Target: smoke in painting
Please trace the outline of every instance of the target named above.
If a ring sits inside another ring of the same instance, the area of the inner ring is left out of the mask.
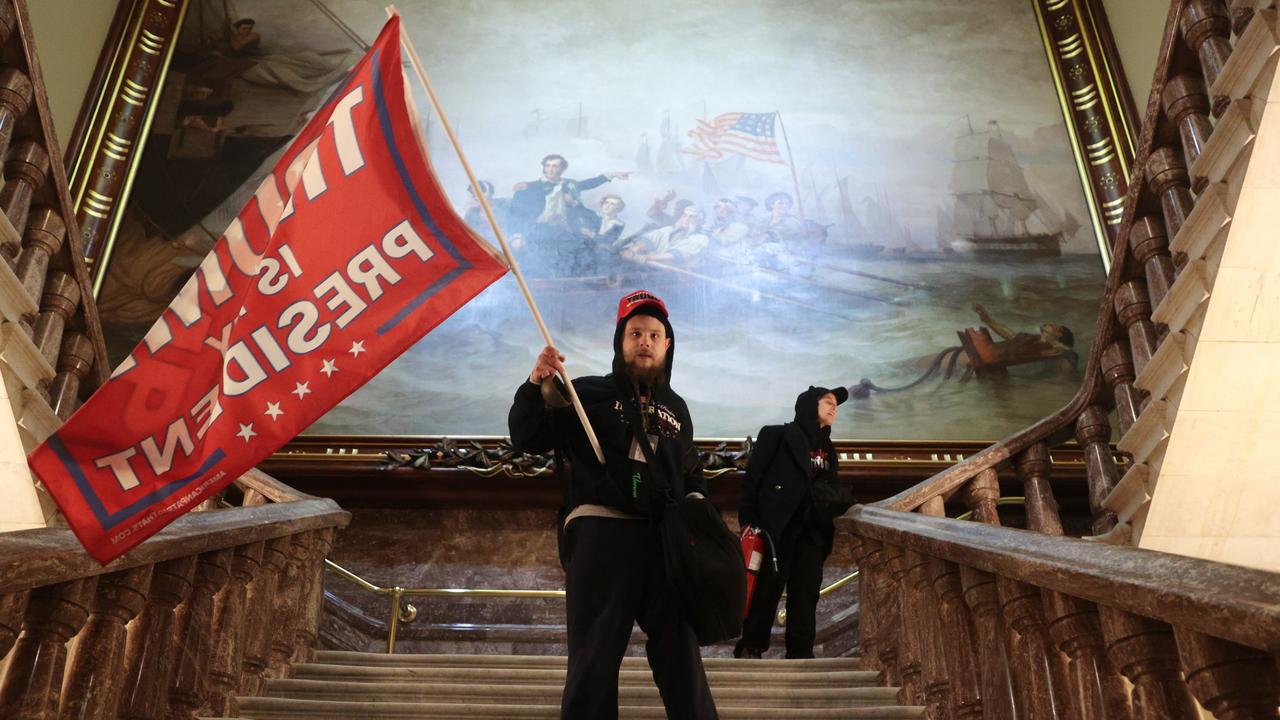
[[[976,0],[963,4],[900,0],[815,0],[799,3],[522,1],[407,0],[398,6],[473,166],[482,178],[556,340],[575,375],[609,371],[613,307],[624,292],[642,287],[662,296],[671,310],[677,341],[673,383],[689,403],[699,437],[742,437],[790,417],[792,398],[809,384],[850,386],[854,393],[833,430],[837,437],[875,439],[994,439],[1033,422],[1068,402],[1078,385],[1102,288],[1102,262],[1032,9],[1025,0]],[[100,303],[114,358],[129,350],[255,186],[259,175],[361,52],[384,18],[377,4],[355,0],[195,0],[187,18]],[[310,429],[310,433],[502,435],[514,389],[527,374],[542,343],[511,277],[502,279]],[[458,210],[479,232],[492,235],[423,93],[415,88],[433,161]]]

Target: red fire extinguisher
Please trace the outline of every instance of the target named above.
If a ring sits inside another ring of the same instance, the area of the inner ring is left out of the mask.
[[[765,557],[766,540],[772,545],[771,540],[763,529],[750,525],[743,528],[741,535],[741,547],[747,572],[746,577],[746,602],[744,608],[744,620],[750,608],[759,573]],[[776,555],[771,552],[772,560],[776,572],[777,566]]]

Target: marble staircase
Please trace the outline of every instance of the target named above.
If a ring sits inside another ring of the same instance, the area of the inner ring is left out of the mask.
[[[438,655],[395,655],[321,650],[310,663],[294,665],[292,678],[268,680],[263,697],[237,698],[237,717],[246,720],[332,720],[354,718],[373,720],[415,718],[485,720],[528,718],[557,718],[565,671],[565,657],[550,656]],[[877,673],[858,669],[857,658],[801,660],[745,660],[709,657],[704,663],[723,720],[780,720],[809,718],[876,719],[922,718],[925,708],[897,705],[898,688],[877,686]],[[665,718],[665,713],[644,658],[624,658],[619,693],[622,718]]]

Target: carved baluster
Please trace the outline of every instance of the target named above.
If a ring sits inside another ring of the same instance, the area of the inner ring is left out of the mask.
[[[859,572],[858,584],[859,610],[858,614],[860,669],[883,672],[878,656],[877,627],[882,620],[878,617],[882,609],[876,601],[873,590],[873,574],[868,560],[872,551],[867,541],[854,535],[851,551]]]
[[[1087,470],[1089,502],[1093,520],[1092,533],[1099,536],[1114,528],[1117,522],[1114,512],[1103,507],[1103,502],[1119,481],[1120,477],[1109,443],[1111,431],[1106,410],[1102,405],[1091,405],[1086,408],[1076,422],[1076,438],[1083,450]]]
[[[26,610],[29,594],[26,590],[0,596],[0,661],[3,661],[12,647],[21,631],[22,621]]]
[[[1191,193],[1189,176],[1181,155],[1171,146],[1164,146],[1152,151],[1148,158],[1145,168],[1147,180],[1152,193],[1160,199],[1167,237],[1171,239],[1175,237],[1194,207],[1194,199]]]
[[[1198,53],[1206,87],[1212,87],[1229,58],[1232,49],[1229,39],[1231,28],[1230,18],[1223,0],[1190,0],[1180,18],[1180,26],[1187,46]],[[1213,101],[1213,114],[1219,117],[1229,104],[1229,98],[1215,97]]]
[[[890,584],[891,592],[895,592],[898,598],[899,620],[896,627],[898,639],[898,661],[901,682],[899,696],[899,704],[925,705],[921,632],[921,626],[917,621],[919,610],[914,593],[907,582],[908,561],[904,550],[900,547],[885,544],[884,549],[886,569],[891,580]]]
[[[57,373],[50,387],[52,409],[63,420],[68,419],[80,405],[79,395],[81,383],[95,362],[93,342],[85,335],[78,332],[70,332],[64,338],[56,367]]]
[[[332,548],[336,531],[331,528],[313,532],[311,553],[304,568],[306,572],[303,590],[303,605],[295,643],[296,649],[292,662],[298,664],[310,662],[313,656],[319,626],[324,594],[324,560]]]
[[[151,579],[153,565],[145,565],[103,576],[98,583],[88,624],[79,639],[68,677],[64,685],[59,720],[112,720],[116,718],[120,692],[126,668],[120,661],[127,639],[126,626],[144,607]]]
[[[1006,632],[1000,614],[1000,604],[995,577],[988,573],[965,566],[960,566],[960,576],[965,602],[972,615],[976,632],[983,711],[987,720],[1011,720],[1016,717],[1014,696],[1005,643]],[[993,526],[1000,526],[996,503],[1000,495],[997,470],[987,469],[980,472],[968,485],[965,500],[976,521]]]
[[[1130,351],[1126,341],[1117,340],[1106,346],[1101,357],[1101,364],[1105,380],[1112,389],[1115,401],[1119,432],[1122,436],[1133,426],[1141,409],[1142,401],[1141,391],[1134,386],[1136,376]]]
[[[1229,10],[1233,33],[1238,37],[1244,33],[1255,14],[1256,9],[1251,0],[1234,0],[1230,6]]]
[[[242,674],[239,689],[241,694],[252,696],[257,695],[268,664],[272,634],[276,620],[274,603],[283,587],[284,568],[287,564],[289,549],[293,542],[292,535],[269,540],[264,548],[262,563],[254,573],[254,578],[247,587],[246,602],[248,609],[244,633],[245,642],[242,665]]]
[[[17,19],[13,5],[8,3],[0,3],[0,44],[7,44],[17,25]]]
[[[32,339],[50,365],[56,365],[64,331],[68,320],[72,317],[80,301],[81,294],[79,285],[71,275],[63,272],[55,272],[50,274],[43,293],[40,315],[34,325]]]
[[[7,155],[4,168],[5,182],[0,191],[0,209],[6,216],[15,230],[22,233],[26,226],[29,209],[35,190],[43,185],[49,162],[49,158],[43,147],[32,141],[23,141],[12,147]],[[21,247],[3,246],[0,251],[11,263]]]
[[[41,207],[34,212],[26,230],[24,247],[19,255],[16,266],[16,274],[30,297],[37,303],[41,301],[50,259],[61,247],[65,237],[66,226],[56,212],[46,207]]]
[[[8,720],[43,720],[56,716],[66,661],[66,644],[83,626],[89,615],[89,605],[98,578],[90,577],[32,590],[25,614],[22,632],[8,661],[4,678],[0,686],[0,716]]]
[[[1162,92],[1162,102],[1166,114],[1179,129],[1186,168],[1191,169],[1203,150],[1213,129],[1209,117],[1209,99],[1202,79],[1195,74],[1183,73],[1168,80]],[[1207,178],[1197,178],[1191,188],[1198,194],[1207,182]]]
[[[1135,219],[1128,238],[1129,245],[1139,263],[1143,265],[1149,297],[1153,308],[1158,307],[1166,295],[1174,280],[1175,271],[1173,260],[1169,254],[1167,237],[1162,221],[1152,214]]]
[[[146,604],[130,632],[126,656],[126,674],[120,702],[120,719],[125,720],[159,720],[167,715],[169,683],[173,667],[173,643],[175,623],[175,609],[191,592],[196,563],[195,556],[170,560],[155,566]]]
[[[1069,662],[1055,669],[1054,683],[1058,701],[1069,709],[1068,716],[1088,720],[1120,719],[1129,717],[1128,699],[1123,684],[1107,658],[1099,620],[1093,604],[1055,591],[1043,590],[1042,594],[1048,634],[1053,643],[1048,650],[1052,666],[1065,654]],[[1049,485],[1051,465],[1047,445],[1038,442],[1018,457],[1018,470],[1024,484],[1029,529],[1046,535],[1063,536],[1057,504]],[[1105,415],[1100,407],[1093,407],[1101,416],[1105,424]]]
[[[950,679],[951,706],[954,718],[980,720],[983,714],[977,657],[975,653],[973,621],[965,604],[959,566],[938,558],[930,558],[928,572],[930,587],[936,604],[935,609],[938,622],[938,637],[941,641],[941,661],[939,668],[945,678]],[[921,506],[921,514],[945,518],[944,502],[940,496],[935,496]]]
[[[1172,629],[1166,624],[1100,605],[1098,611],[1110,658],[1113,664],[1132,684],[1132,713],[1134,720],[1199,720],[1200,713],[1182,675]]]
[[[4,67],[0,72],[0,157],[4,157],[8,150],[17,124],[27,111],[33,96],[33,86],[29,78],[19,70],[13,67]]]
[[[1116,313],[1120,321],[1126,327],[1135,374],[1140,374],[1158,347],[1158,340],[1155,328],[1150,318],[1152,310],[1143,280],[1128,280],[1117,289],[1114,302]]]
[[[201,554],[197,562],[192,591],[181,613],[183,619],[175,638],[176,655],[173,678],[169,694],[169,706],[167,717],[171,720],[188,720],[203,703],[213,644],[212,635],[214,596],[229,580],[233,549],[226,548]]]
[[[242,658],[244,653],[243,635],[246,617],[245,602],[248,584],[254,577],[261,564],[265,543],[259,542],[254,544],[236,547],[232,561],[230,582],[215,599],[213,625],[213,654],[210,666],[207,701],[216,716],[226,717],[231,700],[240,683]]]
[[[880,610],[876,624],[877,636],[878,658],[883,669],[884,680],[887,685],[901,687],[902,675],[899,650],[901,639],[901,630],[902,618],[899,597],[892,581],[888,554],[882,544],[874,541],[864,540],[872,550],[868,558],[868,565],[872,572],[873,589],[877,606]]]
[[[296,648],[297,630],[302,609],[303,596],[303,565],[312,544],[311,533],[302,533],[294,536],[288,552],[288,561],[281,576],[282,581],[275,598],[274,609],[276,624],[272,633],[268,667],[266,676],[270,678],[287,678],[291,672],[290,662]]]
[[[1210,711],[1217,720],[1276,720],[1280,715],[1280,674],[1267,652],[1181,628],[1174,628],[1175,636],[1190,690],[1204,708]]]
[[[1003,577],[997,577],[996,584],[1003,617],[1006,625],[1015,634],[1007,638],[1009,665],[1018,699],[1019,717],[1025,720],[1043,720],[1069,717],[1065,713],[1059,714],[1055,699],[1053,676],[1058,673],[1054,668],[1056,651],[1048,640],[1041,592],[1036,587]]]
[[[941,639],[942,629],[938,620],[938,605],[931,584],[931,563],[929,557],[907,549],[904,555],[906,593],[910,594],[914,611],[907,621],[912,627],[920,654],[921,676],[924,695],[929,717],[935,720],[951,720],[954,716],[952,690]]]

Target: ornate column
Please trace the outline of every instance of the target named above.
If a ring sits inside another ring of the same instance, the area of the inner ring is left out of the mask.
[[[1173,284],[1175,272],[1173,260],[1169,253],[1167,234],[1160,218],[1153,215],[1144,215],[1134,220],[1128,239],[1130,247],[1138,262],[1143,265],[1150,302],[1153,308],[1157,308]]]
[[[192,590],[183,612],[183,623],[175,638],[176,656],[173,679],[169,694],[169,707],[167,717],[171,720],[189,720],[204,700],[206,678],[208,673],[213,642],[212,633],[214,596],[226,583],[229,578],[233,549],[227,548],[201,554],[197,562]]]
[[[1160,200],[1167,236],[1171,239],[1175,237],[1194,207],[1194,199],[1191,193],[1188,171],[1180,154],[1172,146],[1164,146],[1152,150],[1146,162],[1145,170],[1149,189]]]
[[[1280,674],[1272,657],[1266,652],[1196,632],[1175,628],[1178,649],[1185,669],[1188,686],[1203,707],[1211,712],[1217,720],[1274,720],[1280,717]]]
[[[73,316],[80,301],[80,286],[71,275],[63,272],[53,272],[49,276],[43,292],[40,314],[33,327],[32,340],[49,364],[56,366],[65,328],[69,319]]]
[[[1120,477],[1109,443],[1111,430],[1106,409],[1101,405],[1089,405],[1076,421],[1076,439],[1083,449],[1087,471],[1089,503],[1093,521],[1091,531],[1096,535],[1105,534],[1117,524],[1115,513],[1103,507],[1103,502],[1119,481]]]
[[[942,642],[939,669],[948,680],[952,714],[959,720],[982,720],[983,710],[977,656],[975,652],[973,621],[964,600],[964,593],[958,565],[933,557],[928,560],[928,578],[938,621],[938,636]],[[920,508],[922,514],[938,517],[946,517],[942,497],[934,497]]]
[[[1117,316],[1126,329],[1135,373],[1139,375],[1158,347],[1158,337],[1151,319],[1152,308],[1143,281],[1135,279],[1124,283],[1116,292],[1114,303]]]
[[[257,695],[269,660],[270,647],[275,618],[275,603],[284,579],[283,568],[287,565],[289,549],[293,543],[293,536],[284,536],[267,541],[263,553],[262,560],[246,590],[246,603],[247,609],[244,634],[245,642],[239,691],[246,695]]]
[[[34,194],[44,183],[49,166],[49,158],[44,148],[34,141],[26,140],[11,147],[5,161],[4,168],[5,184],[0,190],[0,208],[20,237],[26,228],[30,207]],[[0,246],[0,254],[12,263],[21,249],[17,245],[5,244]]]
[[[244,653],[244,632],[246,621],[245,601],[248,583],[252,580],[261,564],[265,542],[236,547],[232,561],[230,581],[215,600],[213,612],[213,652],[206,695],[208,705],[216,715],[226,717],[230,702],[240,683],[242,661]]]
[[[986,720],[1012,720],[1016,717],[1013,685],[1007,656],[1006,633],[1001,616],[999,596],[995,576],[966,566],[960,566],[960,577],[964,600],[973,617],[976,636],[982,705]],[[965,499],[975,521],[997,527],[1001,524],[997,512],[997,502],[1000,492],[997,473],[993,468],[981,472],[968,484]]]
[[[1106,382],[1112,388],[1115,401],[1119,432],[1122,436],[1132,427],[1141,411],[1142,401],[1142,393],[1134,385],[1136,374],[1130,350],[1125,340],[1115,340],[1104,348],[1101,359],[1101,365]]]
[[[63,420],[68,419],[80,405],[79,391],[83,380],[94,366],[95,354],[92,340],[84,334],[77,332],[71,332],[66,335],[63,341],[56,368],[57,372],[50,387],[51,405],[55,413]]]
[[[37,303],[41,301],[50,259],[60,250],[64,240],[66,231],[65,224],[55,211],[47,207],[37,209],[32,215],[26,231],[24,248],[18,257],[15,272],[30,297]]]
[[[1132,712],[1134,720],[1199,720],[1200,714],[1195,701],[1182,677],[1177,650],[1171,628],[1166,624],[1100,605],[1098,609],[1109,656],[1113,664],[1132,684]]]
[[[127,639],[126,626],[144,608],[154,566],[145,565],[103,576],[99,581],[88,623],[80,638],[63,691],[59,720],[112,720],[116,719],[121,687],[127,667],[120,661]]]
[[[169,680],[172,674],[172,651],[174,639],[175,608],[190,594],[195,571],[196,558],[192,556],[168,561],[155,566],[150,591],[144,608],[130,634],[125,658],[126,674],[121,696],[119,716],[122,720],[160,720],[165,717],[168,704]]]
[[[268,667],[266,676],[272,678],[289,677],[290,663],[296,648],[297,630],[304,597],[303,586],[303,566],[312,542],[310,533],[301,533],[294,536],[288,551],[288,559],[280,576],[281,580],[273,601],[273,611],[276,621],[271,640]]]
[[[23,631],[9,659],[3,683],[0,687],[0,716],[8,720],[43,720],[56,716],[65,669],[66,643],[81,629],[88,617],[90,604],[97,578],[90,577],[36,589],[31,594],[23,625]]]
[[[15,67],[4,67],[0,72],[0,157],[4,156],[7,152],[17,124],[28,110],[33,97],[33,87],[29,78]]]
[[[1230,18],[1223,0],[1190,0],[1180,18],[1180,27],[1187,45],[1198,54],[1206,87],[1212,87],[1230,56],[1232,48],[1229,39],[1231,28]],[[1213,114],[1220,117],[1229,104],[1229,99],[1214,97],[1213,102]]]
[[[0,660],[5,659],[21,631],[22,621],[26,610],[29,594],[28,590],[0,595]]]

